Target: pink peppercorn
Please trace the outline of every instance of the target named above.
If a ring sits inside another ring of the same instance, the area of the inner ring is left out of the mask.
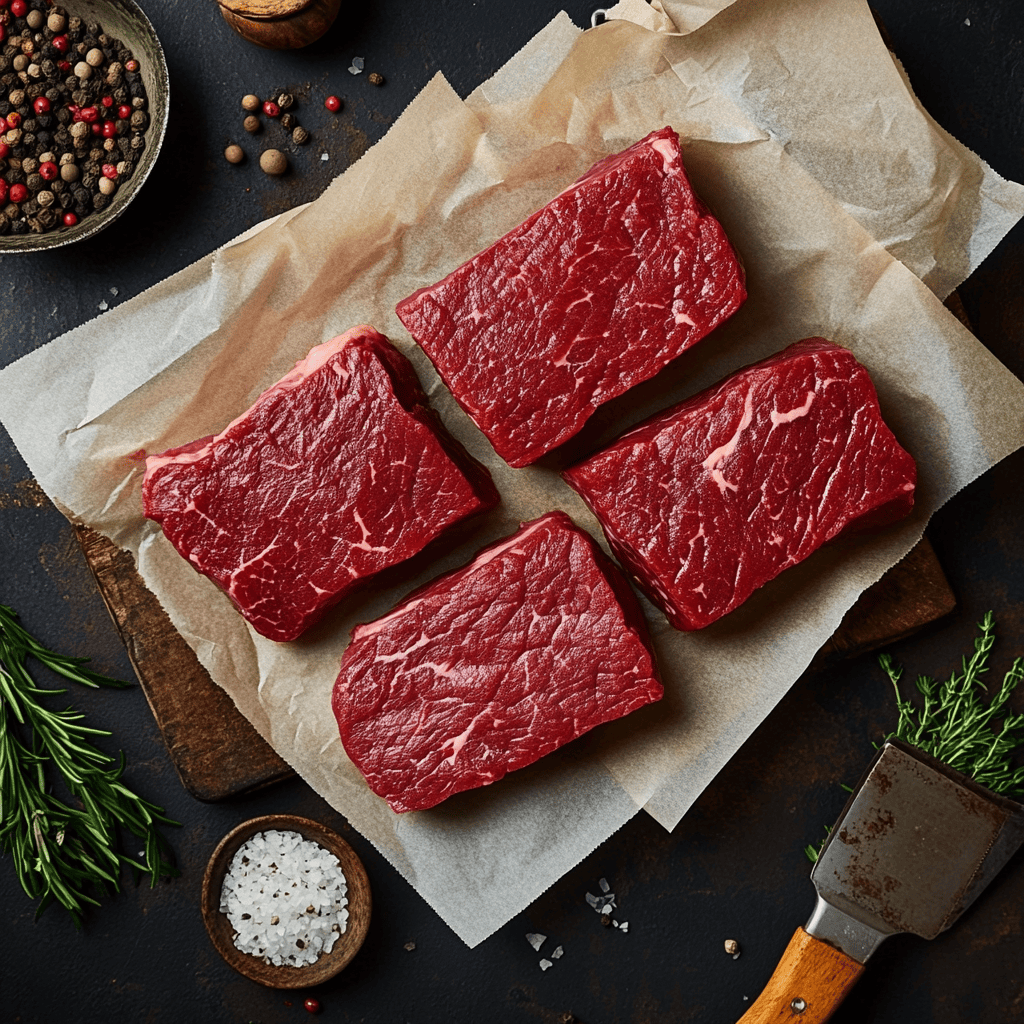
[[[33,108],[37,115],[48,113],[51,109],[51,101],[45,96],[38,96],[33,103]]]
[[[107,163],[102,165],[101,172],[103,176],[111,180],[116,180],[118,173],[115,165]]]
[[[263,112],[267,117],[276,118],[280,113],[280,109],[277,103],[268,99],[262,105]]]
[[[136,72],[139,67],[138,61],[134,59],[130,59],[124,65],[126,70],[130,72]]]
[[[78,113],[82,121],[91,124],[95,123],[98,119],[99,113],[95,106],[80,107]]]
[[[74,212],[68,211],[63,216],[63,223],[67,226],[73,226],[78,223],[78,218]]]
[[[10,148],[8,144],[4,142],[0,141],[0,159],[4,159],[8,156],[10,152]],[[0,120],[5,126],[6,122],[1,119],[0,118]],[[2,129],[6,131],[6,128]]]
[[[102,131],[104,138],[111,138],[115,136],[117,132],[115,121],[108,120],[103,122]]]
[[[10,7],[11,13],[16,17],[23,17],[27,12],[28,6],[25,0],[11,0]]]
[[[9,193],[9,198],[11,202],[17,204],[22,202],[28,197],[28,188],[23,184],[18,183],[10,186]]]
[[[12,111],[6,116],[6,121],[9,128],[16,128],[20,126],[22,121],[21,115],[16,111]]]
[[[132,112],[132,108],[127,105],[120,105],[117,111],[118,119],[127,120],[131,117]]]
[[[38,172],[45,181],[52,181],[56,179],[59,173],[59,169],[56,163],[49,161],[45,161],[38,166]]]
[[[112,96],[105,96],[101,100],[102,107],[109,108],[113,106],[114,101]]]
[[[325,99],[324,104],[327,109],[332,112],[335,112],[339,110],[341,106],[341,99],[335,95],[330,95]]]
[[[66,35],[61,34],[54,37],[51,41],[52,46],[60,53],[66,53],[69,48],[69,42]]]

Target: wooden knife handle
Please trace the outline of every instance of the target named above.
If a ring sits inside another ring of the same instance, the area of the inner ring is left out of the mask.
[[[863,972],[865,966],[834,947],[810,935],[802,928],[798,927],[763,992],[740,1020],[739,1024],[825,1024]]]

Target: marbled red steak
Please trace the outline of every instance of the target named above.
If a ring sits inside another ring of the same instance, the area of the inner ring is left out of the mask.
[[[357,627],[344,655],[332,702],[345,750],[373,789],[397,812],[429,808],[461,790],[487,785],[534,761],[599,724],[624,715],[662,696],[642,614],[626,579],[586,533],[562,512],[553,512],[522,526],[516,534],[483,550],[473,562],[426,585],[383,618]]]
[[[755,590],[842,532],[892,523],[912,511],[917,468],[881,418],[876,392],[865,368],[847,350],[817,337],[796,343],[770,359],[741,370],[711,388],[638,426],[602,451],[562,474],[598,517],[614,551],[677,629],[700,629],[737,607]]]
[[[430,409],[410,363],[374,329],[361,325],[314,349],[222,432],[147,458],[143,490],[144,514],[160,523],[167,538],[194,567],[219,585],[257,632],[278,642],[295,639],[332,605],[373,574],[412,556],[454,522],[496,504],[499,498],[488,473],[456,444]]]
[[[511,466],[527,465],[578,432],[597,407],[649,378],[735,312],[746,297],[741,268],[721,226],[694,195],[683,167],[677,133],[666,127],[599,163],[526,221],[433,286],[419,290],[396,307],[400,319],[433,362],[452,394]]]

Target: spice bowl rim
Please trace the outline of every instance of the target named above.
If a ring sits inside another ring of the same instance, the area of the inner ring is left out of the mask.
[[[95,18],[106,30],[110,17],[129,21],[139,40],[125,39],[123,30],[111,31],[139,57],[141,48],[145,48],[144,78],[148,77],[147,88],[149,126],[145,133],[146,143],[142,158],[123,188],[119,188],[106,208],[81,219],[76,225],[36,234],[0,235],[0,256],[55,250],[92,237],[118,219],[139,192],[154,167],[166,134],[170,105],[170,82],[166,54],[153,24],[136,0],[72,0],[68,13]]]
[[[247,978],[270,988],[283,989],[307,988],[321,983],[335,976],[349,964],[364,942],[368,930],[372,907],[371,891],[364,866],[353,848],[335,831],[312,819],[290,814],[272,814],[249,819],[236,826],[221,839],[208,860],[202,883],[201,912],[211,942],[229,966]],[[346,878],[349,916],[346,931],[340,935],[329,953],[322,953],[314,963],[300,967],[286,965],[276,966],[237,948],[233,941],[233,929],[226,915],[220,911],[220,894],[229,864],[237,850],[254,835],[268,830],[291,831],[319,844],[337,857]]]

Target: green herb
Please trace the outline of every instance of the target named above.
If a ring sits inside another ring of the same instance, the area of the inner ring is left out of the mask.
[[[987,690],[981,678],[988,670],[988,659],[994,643],[994,620],[990,610],[978,625],[980,633],[975,639],[973,654],[962,659],[961,671],[940,684],[929,676],[919,676],[915,684],[923,699],[923,706],[917,709],[911,700],[902,700],[899,688],[903,668],[895,665],[887,652],[879,655],[878,661],[895,688],[898,716],[896,730],[886,736],[900,738],[995,792],[1020,800],[1024,799],[1024,765],[1014,768],[1011,759],[1024,745],[1024,714],[1016,715],[1005,713],[1010,697],[1024,676],[1024,659],[1019,657],[1014,660],[994,698],[987,704],[984,698]],[[808,844],[804,852],[812,862],[816,862],[823,843],[817,847]]]
[[[169,847],[157,825],[177,825],[161,809],[136,795],[121,781],[126,762],[123,753],[117,761],[93,745],[89,736],[110,736],[109,732],[80,724],[84,716],[71,708],[56,712],[47,708],[42,700],[68,691],[38,687],[26,667],[31,657],[66,679],[91,687],[123,687],[131,685],[84,668],[87,659],[65,657],[47,649],[18,624],[13,610],[0,604],[0,849],[12,855],[22,889],[39,902],[37,918],[53,900],[65,906],[80,929],[85,905],[99,902],[84,890],[91,885],[104,894],[108,885],[118,892],[121,864],[129,864],[138,876],[143,865],[119,851],[118,830],[122,826],[145,842],[144,864],[153,887],[161,877],[179,874],[170,861]],[[46,766],[57,769],[77,807],[68,805],[51,792],[46,779]]]
[[[901,700],[899,688],[902,668],[894,665],[888,654],[879,655],[879,663],[888,675],[895,689],[899,716],[895,736],[930,754],[948,766],[968,776],[994,792],[1018,799],[1024,798],[1024,766],[1014,768],[1010,758],[1024,743],[1024,715],[1006,714],[1007,704],[1014,690],[1024,676],[1024,658],[1015,659],[994,698],[986,704],[984,697],[987,690],[980,677],[988,671],[988,658],[994,643],[994,619],[989,611],[978,625],[981,634],[975,639],[973,655],[962,658],[962,671],[941,684],[927,676],[919,676],[915,684],[923,697],[923,708],[917,709],[910,700]]]

